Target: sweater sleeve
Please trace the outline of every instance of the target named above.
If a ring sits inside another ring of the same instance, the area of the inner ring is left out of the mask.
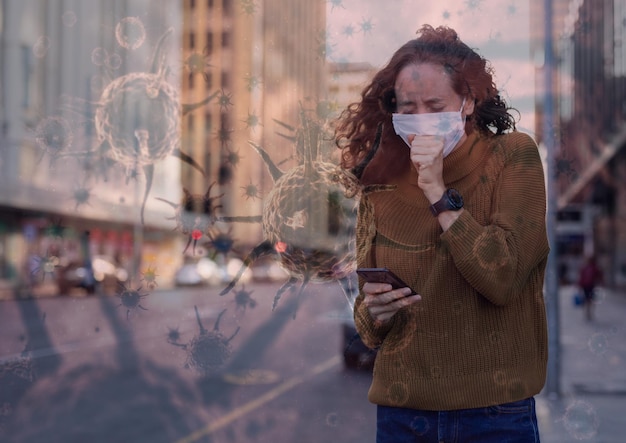
[[[356,244],[357,252],[357,263],[358,267],[376,267],[376,263],[373,244],[374,246],[376,231],[374,212],[374,207],[366,194],[361,196],[357,220]],[[368,309],[363,302],[364,296],[362,289],[365,282],[359,276],[359,293],[355,301],[354,308],[354,313],[355,326],[364,344],[372,349],[379,346],[390,329],[394,320],[393,318],[389,321],[383,324],[377,324],[370,314]]]
[[[536,144],[527,134],[513,133],[506,136],[502,154],[504,159],[502,169],[495,177],[495,185],[493,189],[491,218],[486,226],[481,225],[471,216],[471,210],[466,210],[440,238],[450,252],[457,268],[470,285],[495,305],[506,305],[523,289],[531,272],[545,259],[549,251],[545,222],[546,198],[543,168]]]

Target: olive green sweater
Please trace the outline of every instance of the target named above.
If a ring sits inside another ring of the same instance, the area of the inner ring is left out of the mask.
[[[465,210],[445,233],[429,209],[429,203],[417,185],[417,176],[413,167],[409,176],[399,182],[396,190],[370,194],[362,208],[371,205],[372,210],[360,212],[357,230],[359,267],[389,267],[422,296],[422,300],[397,312],[389,322],[376,325],[364,304],[362,291],[356,299],[354,315],[357,329],[366,345],[378,350],[369,398],[374,404],[431,410],[449,410],[481,407],[519,400],[539,393],[545,382],[547,355],[547,329],[542,288],[549,249],[545,225],[546,200],[543,169],[536,143],[526,134],[516,132],[489,138],[473,134],[444,160],[444,179],[446,186],[456,188],[464,198]]]

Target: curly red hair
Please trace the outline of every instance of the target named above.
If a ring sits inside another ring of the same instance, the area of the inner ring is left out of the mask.
[[[387,65],[375,74],[372,80],[361,92],[361,101],[350,104],[342,113],[335,125],[335,143],[342,151],[341,167],[349,169],[363,159],[371,149],[378,124],[383,121],[384,126],[381,147],[361,178],[364,183],[388,183],[405,173],[410,166],[409,151],[393,129],[391,115],[396,110],[394,86],[397,75],[407,64],[432,63],[442,65],[449,76],[451,87],[458,95],[475,101],[474,112],[466,120],[466,133],[476,130],[488,136],[515,130],[515,120],[509,112],[510,108],[502,98],[493,80],[492,69],[488,61],[460,40],[456,31],[448,27],[424,25],[418,32],[418,38],[408,41],[394,53]]]

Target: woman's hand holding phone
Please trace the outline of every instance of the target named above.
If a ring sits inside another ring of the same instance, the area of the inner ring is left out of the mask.
[[[385,323],[389,321],[397,311],[404,307],[415,303],[421,300],[421,296],[417,294],[407,285],[396,277],[389,271],[385,271],[392,277],[394,277],[399,281],[395,284],[384,282],[390,279],[382,275],[375,278],[376,272],[361,272],[357,271],[360,275],[367,280],[363,287],[364,298],[363,302],[376,322],[381,323]],[[377,282],[370,280],[377,279],[382,280]]]

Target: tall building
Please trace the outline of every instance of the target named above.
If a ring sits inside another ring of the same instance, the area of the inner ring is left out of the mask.
[[[41,1],[26,3],[13,0],[4,0],[1,4],[2,27],[0,31],[2,82],[0,175],[1,245],[2,278],[14,282],[20,274],[28,276],[33,270],[24,270],[27,257],[32,256],[40,263],[55,259],[53,268],[83,260],[78,243],[82,231],[91,231],[90,254],[104,254],[118,261],[138,278],[142,259],[161,267],[164,280],[169,278],[178,264],[169,258],[179,248],[177,238],[172,232],[167,210],[155,197],[180,200],[180,162],[177,156],[180,129],[178,87],[180,82],[174,69],[180,38],[173,26],[181,22],[181,8],[174,2],[149,11],[149,2],[136,0],[112,2],[95,0],[80,2]],[[54,272],[43,272],[43,280],[52,281]]]
[[[286,126],[298,127],[301,106],[314,108],[326,96],[325,35],[325,2],[321,0],[292,2],[285,0],[250,1],[238,2],[231,0],[185,0],[183,48],[184,60],[183,94],[191,103],[216,94],[210,103],[189,120],[189,132],[183,143],[196,158],[202,158],[208,176],[200,177],[185,166],[189,173],[183,171],[183,182],[190,192],[203,194],[211,183],[215,183],[210,195],[220,197],[221,213],[233,217],[249,217],[261,215],[263,208],[263,199],[274,185],[262,159],[254,150],[252,143],[263,148],[275,162],[286,168],[293,166],[294,145],[280,133],[289,136]],[[261,241],[261,227],[258,223],[232,223],[219,227],[245,249]]]

